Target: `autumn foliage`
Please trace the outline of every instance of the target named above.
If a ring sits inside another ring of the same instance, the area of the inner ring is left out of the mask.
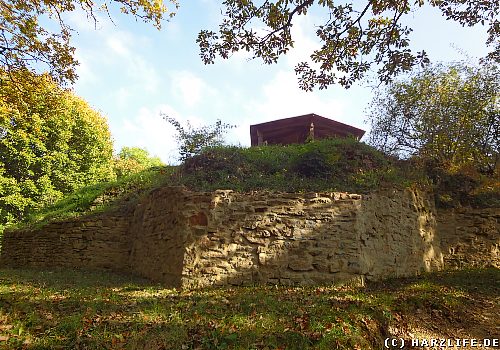
[[[414,156],[450,170],[454,170],[466,167],[472,167],[483,173],[493,174],[500,161],[499,150],[500,120],[499,98],[500,84],[500,73],[497,67],[493,66],[474,67],[463,63],[457,63],[448,65],[436,65],[415,73],[406,79],[395,82],[384,89],[378,89],[370,107],[370,118],[372,123],[370,142],[379,149],[405,157]]]
[[[14,222],[20,220],[29,212],[42,207],[83,186],[96,182],[108,180],[114,177],[112,166],[112,141],[106,118],[92,109],[86,102],[69,91],[63,90],[47,75],[34,76],[26,70],[16,72],[16,78],[25,81],[30,81],[30,85],[18,86],[3,73],[0,88],[0,225]]]

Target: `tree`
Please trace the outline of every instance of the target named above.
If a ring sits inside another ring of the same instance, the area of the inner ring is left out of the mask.
[[[172,117],[162,114],[163,118],[175,128],[177,132],[176,138],[179,143],[179,148],[180,160],[183,161],[190,157],[201,153],[204,148],[209,147],[214,147],[223,145],[223,134],[236,126],[225,123],[223,123],[218,119],[214,125],[204,126],[195,129],[188,121],[185,129],[178,120]]]
[[[317,27],[316,34],[322,46],[310,54],[312,62],[301,62],[296,66],[295,71],[299,77],[299,86],[306,91],[317,87],[322,90],[332,84],[338,83],[347,88],[360,79],[372,68],[377,67],[380,82],[388,82],[399,73],[409,71],[416,65],[425,65],[428,61],[425,51],[414,53],[409,49],[409,34],[413,30],[400,24],[403,16],[416,11],[426,3],[439,8],[446,19],[455,21],[464,26],[472,26],[479,23],[489,25],[487,44],[494,47],[486,59],[496,62],[500,62],[500,23],[498,19],[500,4],[497,0],[428,0],[401,1],[387,0],[365,0],[363,5],[356,7],[352,4],[344,2],[338,3],[333,0],[267,0],[263,1],[243,0],[224,0],[223,4],[225,8],[225,16],[217,32],[203,29],[198,36],[201,57],[205,64],[213,64],[217,56],[226,59],[236,52],[242,50],[251,52],[254,58],[260,58],[268,64],[277,62],[279,57],[287,53],[294,44],[291,29],[298,16],[305,16],[316,7],[326,16],[324,22]]]
[[[40,208],[58,199],[64,194],[86,185],[112,179],[114,175],[112,168],[112,141],[106,119],[97,112],[91,109],[87,103],[70,92],[62,89],[46,74],[33,76],[27,69],[11,73],[18,79],[31,82],[24,91],[19,91],[15,83],[6,78],[0,86],[0,225],[21,220],[29,211]],[[0,78],[5,78],[8,73],[0,71]]]
[[[147,22],[152,22],[159,29],[161,25],[161,21],[168,12],[163,0],[118,0],[98,2],[83,0],[1,0],[0,5],[0,67],[9,73],[23,69],[30,68],[33,72],[35,67],[45,67],[51,76],[57,83],[74,82],[77,77],[75,71],[77,62],[74,56],[74,48],[70,44],[72,30],[63,19],[66,13],[81,9],[96,23],[98,18],[94,15],[100,11],[108,12],[108,4],[119,6],[121,11],[126,14],[130,14]],[[59,31],[54,32],[42,26],[39,19],[44,17],[52,21],[59,27]],[[177,0],[168,1],[177,7]],[[8,74],[10,79],[16,78],[12,74]],[[170,12],[170,17],[175,13]],[[16,83],[22,84],[23,80]]]
[[[164,166],[164,164],[159,157],[151,157],[147,150],[141,148],[135,147],[123,147],[116,157],[114,161],[114,170],[117,176],[119,177],[137,173],[143,170],[153,167]]]
[[[301,89],[311,90],[317,87],[323,89],[337,82],[347,88],[364,77],[369,70],[378,67],[380,82],[388,82],[399,73],[409,71],[413,66],[428,63],[425,51],[414,53],[409,49],[409,35],[413,29],[401,25],[402,17],[416,11],[425,4],[439,8],[446,19],[455,21],[464,26],[489,25],[487,44],[494,47],[486,59],[495,62],[500,62],[500,43],[497,39],[500,34],[500,23],[498,19],[500,8],[498,0],[400,0],[366,0],[359,8],[348,2],[337,3],[333,0],[223,0],[222,4],[226,13],[217,33],[211,30],[200,30],[197,41],[200,47],[201,58],[207,64],[214,63],[216,55],[225,59],[235,52],[242,50],[251,52],[254,58],[261,58],[266,64],[275,63],[280,56],[286,54],[294,44],[291,29],[298,16],[305,16],[316,7],[324,15],[325,21],[317,27],[316,34],[322,45],[311,53],[311,62],[301,62],[295,67]],[[104,11],[109,15],[108,4],[119,6],[121,11],[160,27],[163,18],[172,17],[175,13],[166,9],[165,1],[178,9],[178,0],[114,0],[100,3],[84,0],[2,0],[0,4],[0,67],[8,71],[45,66],[54,80],[59,83],[72,82],[76,80],[74,49],[70,44],[72,30],[63,19],[65,13],[81,9],[96,22],[95,12]],[[43,16],[57,23],[60,30],[54,32],[43,27],[38,20]]]
[[[372,126],[370,134],[370,143],[380,149],[406,157],[417,156],[447,167],[459,167],[470,165],[483,172],[494,172],[499,163],[500,117],[500,70],[495,66],[474,67],[459,63],[448,65],[435,65],[415,73],[405,80],[393,83],[384,90],[377,92],[369,109]]]

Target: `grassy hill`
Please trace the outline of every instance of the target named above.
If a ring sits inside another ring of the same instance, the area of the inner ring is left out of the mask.
[[[132,203],[156,187],[167,185],[183,185],[193,190],[210,191],[217,189],[231,189],[239,191],[265,190],[291,192],[318,191],[342,191],[363,193],[385,185],[407,186],[413,181],[402,167],[403,163],[388,157],[365,144],[349,139],[332,139],[301,145],[256,147],[246,148],[230,146],[206,149],[202,154],[190,158],[179,166],[156,167],[128,176],[123,177],[116,181],[84,187],[54,204],[26,217],[20,225],[42,225],[47,222],[108,210],[115,207]]]
[[[83,188],[56,203],[28,216],[19,225],[42,225],[48,222],[107,210],[132,203],[158,186],[171,185],[183,185],[192,190],[203,191],[211,191],[217,189],[230,189],[238,191],[263,190],[289,192],[334,191],[357,193],[365,193],[384,187],[397,187],[418,186],[434,192],[438,206],[453,206],[470,205],[480,207],[500,207],[500,182],[497,176],[486,176],[475,173],[459,172],[451,173],[439,168],[427,168],[415,161],[401,160],[388,156],[365,144],[352,139],[328,139],[309,143],[284,146],[268,146],[247,148],[231,146],[206,149],[203,153],[188,159],[179,166],[156,167],[125,177],[113,182],[97,184]]]
[[[340,191],[364,193],[384,185],[409,185],[412,174],[405,174],[402,162],[389,157],[369,146],[352,139],[328,139],[309,143],[284,146],[269,146],[245,148],[237,147],[224,147],[208,149],[200,155],[188,159],[181,167],[182,182],[191,188],[203,190],[213,190],[219,188],[225,188],[242,191],[249,191],[262,189],[289,192],[318,191]]]
[[[53,204],[33,213],[32,213],[14,227],[32,226],[37,227],[52,221],[58,221],[89,214],[102,212],[116,208],[124,205],[133,204],[139,199],[153,189],[170,183],[171,177],[175,170],[173,166],[157,167],[148,169],[132,175],[122,177],[115,181],[100,183],[84,187],[67,196]]]

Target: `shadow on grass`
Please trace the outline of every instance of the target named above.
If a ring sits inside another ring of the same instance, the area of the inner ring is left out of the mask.
[[[167,289],[133,277],[114,274],[64,270],[57,271],[0,269],[0,349],[24,348],[29,349],[263,349],[383,349],[383,340],[391,335],[390,328],[423,311],[423,319],[428,327],[441,327],[444,334],[461,335],[455,332],[466,325],[470,336],[478,338],[483,337],[481,320],[474,318],[474,298],[498,299],[498,269],[443,272],[425,275],[420,278],[395,279],[377,283],[370,283],[367,287],[329,286],[289,287],[263,286],[228,288],[209,288],[193,291],[182,291]],[[454,313],[459,313],[459,318],[446,321]]]
[[[380,290],[395,291],[403,289],[415,284],[425,284],[430,287],[446,286],[469,293],[479,293],[495,297],[500,296],[500,269],[491,268],[485,269],[475,269],[453,270],[448,270],[430,273],[425,273],[417,277],[405,278],[389,279],[379,282],[372,282],[366,287],[371,290]]]
[[[0,281],[4,284],[27,284],[36,287],[42,287],[56,290],[69,288],[70,289],[89,289],[99,287],[109,288],[114,287],[135,286],[139,288],[158,286],[158,284],[154,283],[147,279],[139,277],[133,275],[121,274],[105,271],[91,271],[75,269],[53,268],[55,269],[39,268],[24,268],[20,269],[8,268],[0,268]]]
[[[332,298],[333,287],[284,288],[267,286],[231,288],[211,288],[195,291],[181,291],[166,289],[124,276],[101,273],[84,273],[80,271],[54,271],[1,269],[0,274],[0,340],[0,349],[20,348],[35,349],[79,348],[84,349],[122,348],[137,349],[251,349],[276,348],[299,349],[350,349],[356,346],[367,349],[377,348],[382,344],[379,336],[371,334],[371,330],[386,328],[378,326],[382,313],[367,305],[350,302],[352,291],[338,292],[336,297]],[[365,324],[375,324],[370,331]]]

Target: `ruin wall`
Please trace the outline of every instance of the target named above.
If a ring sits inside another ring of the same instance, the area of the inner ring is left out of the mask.
[[[500,268],[500,208],[486,208],[482,209],[461,208],[457,209],[444,209],[438,211],[437,229],[440,233],[441,240],[440,241],[444,257],[445,266],[450,269],[464,268],[491,267]]]
[[[424,271],[438,270],[459,260],[463,261],[470,246],[477,250],[477,257],[482,256],[481,266],[498,266],[498,211],[479,211],[475,214],[440,212],[438,218],[430,196],[417,190],[388,189],[365,195],[341,193],[290,193],[214,191],[209,193],[191,192],[182,187],[162,187],[152,192],[135,206],[115,211],[50,224],[38,229],[8,230],[4,233],[0,265],[16,267],[70,267],[92,269],[107,269],[139,275],[169,286],[190,288],[207,286],[273,283],[278,284],[327,284],[345,281],[377,280],[382,278],[414,275]],[[465,246],[464,240],[484,243]]]

